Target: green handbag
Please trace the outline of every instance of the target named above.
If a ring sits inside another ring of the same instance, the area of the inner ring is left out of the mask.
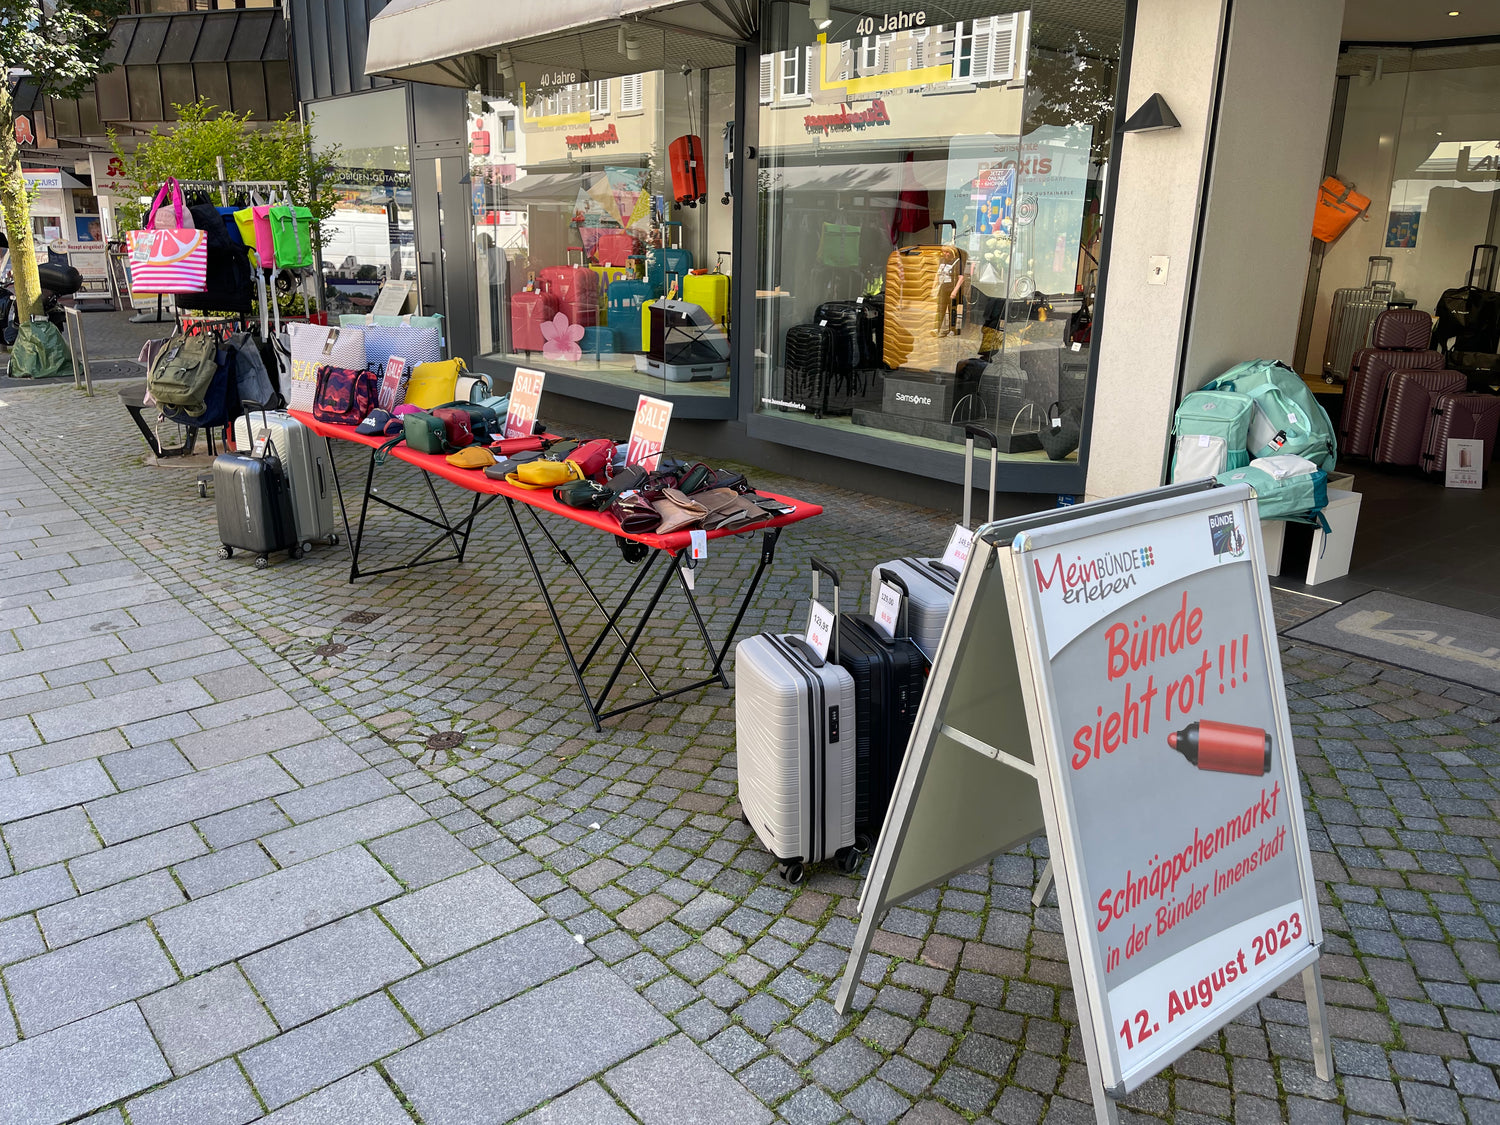
[[[432,414],[423,412],[415,412],[404,415],[403,436],[406,444],[416,451],[428,454],[445,454],[450,451],[447,441],[447,430],[444,420]]]
[[[310,210],[304,207],[283,203],[272,207],[269,215],[276,263],[277,268],[299,269],[312,267],[314,261],[313,248],[313,235],[315,227]]]

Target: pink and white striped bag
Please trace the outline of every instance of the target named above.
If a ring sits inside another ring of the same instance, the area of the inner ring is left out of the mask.
[[[193,228],[191,217],[184,204],[181,188],[175,179],[168,179],[157,194],[146,220],[146,229],[128,231],[127,236],[127,265],[132,291],[138,294],[201,292],[206,288],[206,234]],[[157,213],[169,194],[172,200],[174,225],[157,229]]]

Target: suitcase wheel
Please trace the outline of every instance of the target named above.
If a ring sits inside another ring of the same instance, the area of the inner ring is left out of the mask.
[[[218,558],[226,560],[232,558],[233,554],[233,548],[227,545],[221,545],[218,554]]]
[[[804,864],[799,861],[780,864],[779,872],[783,880],[789,885],[795,886],[800,884],[806,879],[806,872]]]
[[[852,874],[858,869],[862,857],[861,852],[853,847],[838,850],[835,856],[838,869],[845,874]]]
[[[197,482],[197,491],[199,498],[207,499],[207,482],[200,478]]]
[[[313,546],[312,541],[308,540],[302,542],[300,548],[302,554],[306,554],[311,552]]]
[[[861,832],[856,835],[856,841],[854,847],[857,852],[861,854],[867,854],[871,851],[874,842],[868,833]]]
[[[306,551],[302,548],[295,545],[288,550],[288,558],[295,560],[302,558]]]
[[[335,533],[328,536],[328,544],[331,546],[337,546],[339,542],[339,536]]]
[[[269,560],[266,554],[262,554],[256,557],[254,565],[256,569],[266,569],[269,565]]]

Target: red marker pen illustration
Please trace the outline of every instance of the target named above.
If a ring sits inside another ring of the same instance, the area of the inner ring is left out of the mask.
[[[1167,735],[1168,745],[1202,770],[1260,776],[1270,772],[1272,740],[1270,735],[1262,729],[1206,720],[1192,722],[1183,730]]]

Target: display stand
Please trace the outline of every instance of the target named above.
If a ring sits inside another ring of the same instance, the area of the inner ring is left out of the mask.
[[[878,924],[888,908],[1045,832],[1051,853],[1032,901],[1041,903],[1054,876],[1094,1104],[1100,1125],[1118,1121],[1117,1101],[1297,974],[1303,977],[1316,1073],[1326,1081],[1333,1071],[1317,962],[1322,938],[1253,491],[1246,486],[1218,489],[1206,480],[988,525],[980,530],[964,569],[861,898],[861,918],[835,1006],[847,1012]]]

